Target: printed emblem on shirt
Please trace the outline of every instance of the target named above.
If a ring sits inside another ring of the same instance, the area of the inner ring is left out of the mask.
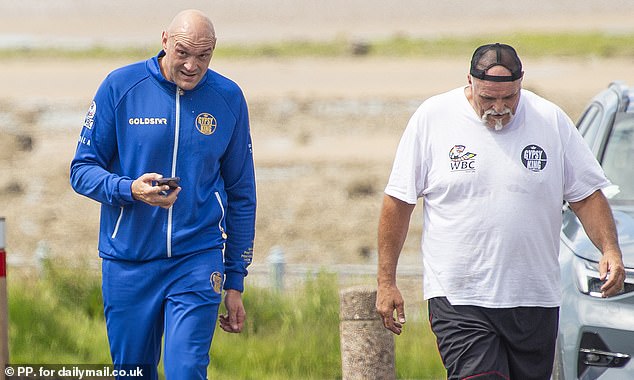
[[[212,115],[208,113],[201,113],[195,118],[195,123],[197,130],[201,133],[205,135],[210,135],[214,133],[217,127],[217,122],[216,118]]]
[[[534,172],[538,172],[544,169],[547,163],[547,156],[545,151],[540,147],[536,145],[529,145],[523,149],[521,157],[522,162],[525,167],[530,170]]]
[[[452,172],[463,171],[475,171],[475,158],[477,154],[468,151],[464,145],[456,145],[450,149],[449,154],[451,170]]]
[[[83,126],[88,129],[92,129],[94,122],[94,118],[96,113],[97,105],[96,107],[96,102],[93,100],[86,115]]]
[[[221,272],[213,272],[210,277],[210,282],[212,287],[214,291],[215,292],[219,294],[221,293],[222,285],[223,281]]]

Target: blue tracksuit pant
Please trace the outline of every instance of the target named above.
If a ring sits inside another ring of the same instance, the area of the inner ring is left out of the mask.
[[[206,373],[209,362],[209,352],[221,300],[223,269],[222,251],[215,250],[186,256],[139,262],[104,259],[102,265],[104,307],[108,337],[114,366],[118,368],[140,365],[149,373],[144,373],[144,379],[158,379],[157,368],[161,354],[161,341],[164,333],[164,369],[167,380],[186,379],[206,379]]]

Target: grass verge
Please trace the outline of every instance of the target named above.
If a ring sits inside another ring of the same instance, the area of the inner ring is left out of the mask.
[[[595,32],[557,33],[513,33],[467,37],[419,38],[402,35],[396,35],[386,39],[368,40],[352,40],[341,38],[325,41],[284,41],[269,43],[219,45],[214,55],[231,58],[246,58],[269,57],[285,58],[304,57],[336,57],[357,56],[380,57],[428,57],[451,56],[469,56],[477,46],[485,43],[496,42],[508,43],[516,47],[523,57],[563,56],[568,57],[634,57],[634,34],[615,34]],[[80,48],[58,47],[32,47],[0,49],[0,59],[58,58],[67,59],[100,59],[109,58],[144,59],[155,54],[160,50],[160,44],[153,46],[115,46],[96,45]]]
[[[211,351],[211,364],[209,368],[209,378],[254,379],[340,379],[342,375],[339,335],[339,299],[336,275],[320,273],[307,279],[300,288],[285,293],[259,288],[248,288],[243,300],[249,316],[243,334],[227,334],[217,327]],[[95,271],[63,268],[47,265],[40,278],[9,278],[10,362],[14,364],[109,364],[110,359],[101,304],[100,279]],[[396,338],[396,365],[398,378],[415,379],[440,379],[446,377],[426,319],[422,316],[410,318],[402,335]]]

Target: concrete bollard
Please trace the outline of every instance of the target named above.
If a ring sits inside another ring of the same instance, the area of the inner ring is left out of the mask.
[[[271,283],[273,286],[274,290],[280,292],[284,290],[285,264],[286,264],[284,250],[279,246],[273,246],[270,251],[267,260],[268,261],[271,278]]]
[[[45,274],[46,265],[50,255],[50,249],[47,242],[43,240],[39,240],[35,251],[36,263],[37,274],[42,278]]]
[[[380,380],[396,379],[394,353],[394,335],[385,328],[375,308],[376,298],[376,289],[367,287],[353,287],[340,291],[340,336],[342,363],[342,380],[351,380],[374,379]]]

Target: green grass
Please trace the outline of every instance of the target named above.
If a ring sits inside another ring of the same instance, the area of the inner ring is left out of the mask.
[[[300,288],[283,293],[261,288],[248,288],[243,298],[248,315],[244,331],[240,334],[227,334],[217,327],[211,351],[209,378],[253,379],[340,379],[342,375],[339,335],[339,293],[337,277],[331,274],[321,273],[306,280]],[[48,265],[41,278],[9,278],[10,362],[16,364],[109,364],[110,360],[102,311],[99,274],[92,270],[72,270]],[[440,379],[446,377],[426,318],[421,314],[411,316],[401,336],[396,337],[396,365],[398,378],[411,379]]]
[[[594,32],[558,33],[514,33],[486,35],[470,37],[419,38],[402,35],[396,35],[389,38],[364,41],[354,41],[344,38],[322,41],[284,41],[272,43],[238,44],[219,45],[215,53],[216,57],[235,58],[278,57],[282,58],[307,57],[340,57],[361,55],[371,57],[410,57],[469,56],[476,47],[484,43],[495,42],[509,43],[518,49],[522,57],[541,57],[552,56],[575,57],[634,57],[634,34],[617,34]],[[31,58],[96,59],[111,58],[143,59],[154,54],[161,49],[158,43],[154,46],[137,47],[133,46],[110,47],[101,45],[96,45],[84,48],[36,48],[0,49],[0,59]]]
[[[44,279],[39,280],[8,278],[9,333],[10,363],[91,364],[110,363],[105,328],[101,311],[100,283],[98,278],[62,270],[53,271],[48,269]]]
[[[340,377],[340,368],[338,296],[335,286],[336,280],[333,276],[321,275],[315,279],[307,281],[302,290],[293,294],[281,295],[264,289],[250,289],[245,295],[245,307],[249,315],[244,333],[237,335],[230,335],[218,330],[213,343],[210,378],[224,378],[230,375],[235,379],[291,379],[295,378],[316,379],[334,379]],[[236,368],[236,363],[244,363],[248,365]]]
[[[522,57],[547,57],[551,56],[568,57],[634,57],[634,34],[616,35],[600,33],[568,33],[540,34],[514,33],[516,34],[482,36],[471,38],[455,38],[419,39],[404,37],[396,37],[371,44],[369,54],[380,56],[399,56],[422,57],[455,56],[469,56],[476,47],[486,43],[497,42],[506,43],[515,47]]]

